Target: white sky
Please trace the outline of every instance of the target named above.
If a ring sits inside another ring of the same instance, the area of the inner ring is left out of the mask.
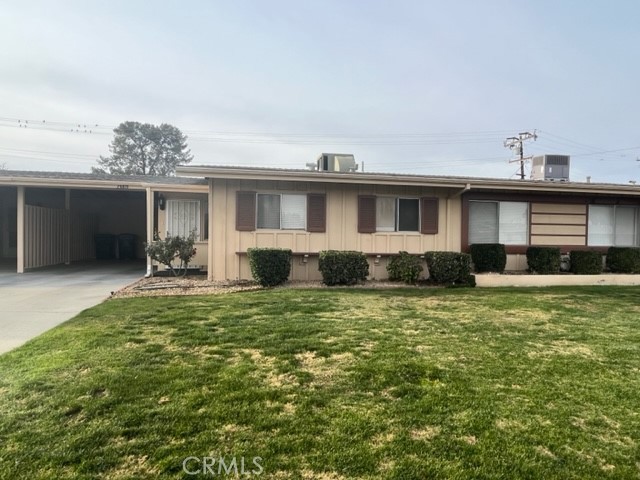
[[[174,124],[189,136],[195,164],[229,164],[302,168],[322,152],[352,153],[370,171],[509,177],[517,170],[502,140],[521,131],[538,129],[539,141],[525,145],[525,154],[554,153],[572,155],[572,179],[623,182],[640,179],[640,140],[637,129],[640,30],[636,25],[640,9],[638,2],[516,1],[450,2],[404,1],[268,1],[99,2],[4,2],[0,14],[0,162],[10,169],[88,171],[99,155],[107,154],[113,126],[125,120]],[[71,125],[81,125],[80,132],[71,132]],[[29,119],[28,128],[18,126]]]

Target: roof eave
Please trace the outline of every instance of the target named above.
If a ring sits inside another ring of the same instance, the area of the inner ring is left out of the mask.
[[[87,189],[136,190],[145,190],[149,188],[157,190],[161,189],[169,191],[197,191],[208,192],[208,185],[202,185],[177,184],[167,183],[166,184],[135,181],[113,180],[71,179],[63,179],[11,176],[0,176],[0,185],[5,186],[15,186],[38,187],[44,188],[49,187],[64,188]]]
[[[471,178],[436,178],[425,176],[384,175],[384,174],[369,175],[362,173],[305,172],[289,170],[275,170],[237,167],[228,168],[219,167],[180,166],[176,171],[176,176],[199,176],[207,178],[214,178],[239,180],[254,179],[280,181],[284,180],[320,183],[362,184],[406,185],[447,188],[463,188],[467,190],[494,190],[561,193],[618,194],[640,196],[640,187],[636,186],[618,185],[579,184],[562,182],[554,183],[540,181],[536,182],[513,180],[507,180],[501,181],[493,179]]]

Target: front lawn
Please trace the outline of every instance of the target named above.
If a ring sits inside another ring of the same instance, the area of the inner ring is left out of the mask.
[[[144,298],[107,301],[0,359],[0,478],[60,479],[73,478],[193,478],[183,472],[184,458],[190,471],[201,469],[203,460],[224,458],[225,466],[244,457],[249,471],[256,456],[263,472],[245,478],[318,479],[538,478],[542,479],[639,478],[640,462],[640,287],[586,287],[582,288],[524,289],[274,290],[216,296]]]

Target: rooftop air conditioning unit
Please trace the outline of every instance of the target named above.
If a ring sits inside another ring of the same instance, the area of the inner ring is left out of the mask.
[[[569,181],[570,167],[570,156],[564,155],[541,155],[532,157],[531,179],[534,180],[559,181]]]
[[[354,155],[350,154],[340,154],[324,153],[317,159],[317,171],[324,172],[355,172],[358,168]]]

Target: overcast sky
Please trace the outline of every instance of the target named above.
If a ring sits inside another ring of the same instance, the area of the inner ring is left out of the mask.
[[[187,133],[195,164],[228,164],[302,168],[322,152],[353,153],[368,171],[510,177],[518,167],[507,162],[513,154],[503,146],[504,139],[520,132],[538,130],[538,141],[526,144],[525,154],[555,153],[572,155],[572,180],[619,181],[640,180],[640,137],[638,130],[640,59],[640,2],[528,1],[270,1],[86,2],[4,2],[0,14],[0,163],[11,169],[88,172],[99,155],[107,155],[114,125],[127,120],[175,125]]]

